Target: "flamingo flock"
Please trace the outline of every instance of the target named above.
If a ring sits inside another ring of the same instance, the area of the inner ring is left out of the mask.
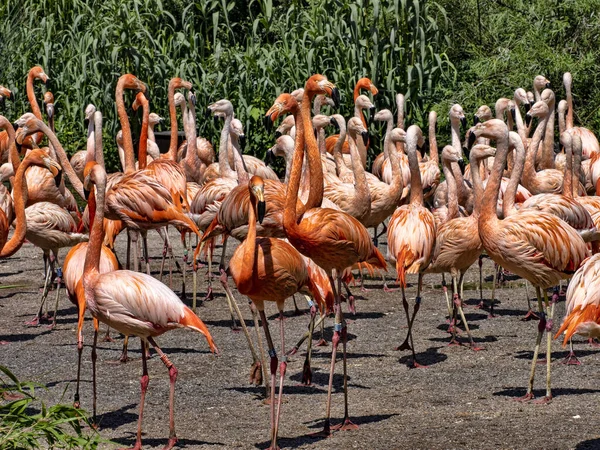
[[[392,270],[399,292],[391,296],[404,307],[407,326],[406,337],[395,350],[411,352],[410,367],[421,368],[413,338],[424,278],[442,275],[450,345],[465,345],[473,351],[485,350],[476,344],[464,312],[463,282],[466,271],[478,261],[482,286],[482,258],[485,253],[497,266],[495,273],[514,273],[536,288],[537,308],[525,317],[539,320],[524,403],[532,401],[537,359],[546,333],[546,395],[535,402],[551,402],[552,341],[564,334],[564,346],[575,333],[592,339],[600,336],[600,231],[600,146],[592,130],[575,126],[571,73],[562,77],[567,98],[558,102],[547,78],[535,76],[532,94],[519,86],[511,95],[475,111],[473,128],[467,129],[467,116],[459,104],[449,109],[450,137],[437,133],[438,112],[429,113],[426,133],[416,124],[405,127],[405,97],[396,94],[397,113],[374,106],[378,89],[368,77],[359,79],[353,91],[354,115],[347,120],[339,111],[340,89],[323,75],[312,75],[302,87],[276,96],[263,119],[268,131],[281,119],[270,149],[251,149],[255,153],[285,160],[283,181],[267,163],[244,153],[245,132],[231,101],[222,99],[206,106],[222,129],[216,156],[212,143],[197,135],[197,100],[191,82],[175,77],[168,82],[169,121],[152,111],[148,86],[131,73],[119,77],[114,98],[121,128],[116,136],[123,172],[107,174],[104,164],[102,114],[93,104],[86,107],[87,146],[69,159],[54,128],[55,104],[52,92],[44,91],[45,122],[35,91],[36,80],[46,84],[50,77],[37,65],[27,74],[27,96],[32,110],[11,122],[0,115],[0,173],[5,184],[0,184],[0,257],[14,256],[26,240],[44,252],[44,283],[41,304],[29,327],[48,319],[55,328],[62,283],[77,311],[77,381],[73,402],[79,408],[85,310],[92,315],[95,333],[92,349],[93,383],[93,415],[96,419],[96,368],[99,321],[127,337],[139,336],[142,343],[141,395],[135,449],[142,449],[142,421],[149,380],[147,359],[152,346],[169,372],[169,435],[165,450],[176,446],[174,400],[178,370],[156,341],[159,336],[178,327],[202,333],[212,353],[219,353],[209,329],[197,315],[199,271],[204,259],[209,267],[202,304],[213,298],[212,263],[218,237],[223,239],[218,270],[235,330],[241,325],[252,357],[251,382],[265,385],[270,404],[270,450],[276,450],[288,357],[308,341],[301,383],[312,384],[311,353],[314,329],[321,326],[320,346],[325,343],[322,332],[329,317],[334,316],[329,379],[322,430],[313,435],[324,438],[339,430],[356,430],[350,411],[348,380],[348,322],[343,310],[354,313],[353,281],[364,291],[365,274],[382,278],[384,291],[395,292],[385,274]],[[285,300],[304,295],[309,305],[309,331],[293,348],[286,348],[284,317]],[[337,355],[341,353],[345,416],[339,425],[330,423]],[[159,280],[151,276],[147,233],[156,229],[164,244]],[[276,349],[265,310],[265,302],[275,302],[279,313],[280,349]],[[257,336],[252,338],[229,283],[249,301]],[[566,295],[567,313],[560,327],[554,327],[554,314],[563,280],[569,280]],[[170,123],[169,151],[160,155],[153,130],[163,122]],[[137,153],[126,106],[130,99],[133,110],[143,111]],[[375,155],[369,128],[372,122],[386,124],[380,153]],[[127,262],[119,262],[115,253],[116,237],[127,230]],[[184,275],[180,296],[172,290],[172,261]],[[43,313],[52,285],[57,285],[54,314]],[[181,248],[172,248],[166,227],[175,227],[181,235]],[[410,308],[407,274],[417,275],[416,292]],[[188,307],[186,271],[192,271],[193,295]],[[182,119],[185,141],[178,143],[178,109]],[[15,100],[11,91],[0,85],[0,99]],[[169,283],[162,283],[166,255],[169,259]],[[225,247],[230,238],[239,242],[229,257]],[[259,325],[263,328],[269,362],[265,360]],[[461,326],[468,336],[468,344],[459,340]],[[566,364],[579,364],[572,350]],[[60,248],[70,248],[64,260],[59,259]],[[128,361],[126,338],[121,361]],[[81,214],[76,198],[87,206]],[[445,275],[452,279],[449,296]],[[64,185],[63,172],[74,192]],[[494,316],[494,292],[489,315]],[[487,308],[480,293],[479,308]],[[555,129],[555,111],[558,115],[558,135]]]

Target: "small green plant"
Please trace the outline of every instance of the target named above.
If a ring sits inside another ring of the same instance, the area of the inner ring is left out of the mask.
[[[57,404],[49,407],[35,395],[35,389],[41,386],[31,382],[22,382],[7,368],[0,364],[0,448],[4,450],[14,450],[48,448],[71,449],[96,449],[100,440],[98,433],[85,431],[84,426],[91,426],[83,411],[67,404]]]

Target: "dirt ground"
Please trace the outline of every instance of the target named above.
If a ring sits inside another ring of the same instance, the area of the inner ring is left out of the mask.
[[[305,347],[290,359],[285,383],[279,442],[280,448],[307,449],[349,448],[373,449],[600,449],[600,432],[598,428],[600,358],[597,350],[578,337],[574,342],[582,366],[567,366],[558,363],[568,353],[555,341],[552,366],[553,401],[547,405],[525,404],[514,401],[525,393],[538,322],[520,321],[526,310],[526,298],[522,280],[511,281],[497,293],[496,318],[488,318],[488,312],[472,308],[478,301],[476,265],[469,271],[465,285],[466,315],[477,343],[486,349],[475,353],[467,347],[448,347],[445,300],[440,288],[440,275],[426,275],[422,305],[415,322],[414,337],[419,359],[429,367],[411,370],[409,352],[393,350],[405,338],[406,321],[399,292],[384,293],[380,279],[367,279],[368,293],[355,288],[357,314],[349,325],[348,360],[350,415],[360,427],[358,431],[341,431],[324,440],[306,436],[321,429],[324,415],[331,347],[316,347],[313,357],[313,387],[300,387]],[[262,403],[263,388],[247,384],[251,359],[243,333],[231,332],[228,307],[219,283],[215,280],[215,299],[197,310],[210,330],[221,353],[219,357],[212,356],[202,335],[179,329],[161,336],[157,341],[179,369],[176,391],[176,423],[180,449],[267,448],[269,444],[269,408]],[[0,290],[0,340],[9,342],[0,346],[0,363],[9,367],[20,379],[36,381],[49,388],[43,395],[49,402],[72,402],[76,373],[76,308],[62,295],[57,328],[51,332],[46,325],[28,328],[25,324],[36,312],[43,278],[41,252],[27,243],[16,256],[0,262],[0,283],[22,287]],[[141,368],[139,340],[131,340],[131,361],[125,364],[113,363],[120,355],[122,340],[119,336],[114,343],[100,343],[98,362],[98,408],[101,436],[128,447],[134,444],[139,401]],[[157,356],[149,360],[150,382],[144,417],[144,448],[160,448],[167,443],[169,375]],[[86,321],[81,405],[91,412],[91,320]],[[336,367],[332,408],[333,424],[343,417],[342,361]],[[285,320],[286,346],[290,347],[306,331],[308,315]],[[155,232],[150,234],[153,275],[158,276],[162,243]],[[535,395],[541,397],[545,392],[546,365],[538,365]],[[484,259],[485,299],[489,299],[493,262]],[[279,336],[275,305],[269,305],[270,325],[273,337]],[[556,307],[554,331],[562,319],[565,305],[563,300]],[[124,261],[125,236],[118,237],[119,258]],[[181,273],[175,272],[173,282],[176,293],[181,291]],[[411,278],[408,293],[412,309],[416,278]],[[244,298],[236,298],[247,319],[251,317]],[[326,338],[331,338],[333,320],[327,320]],[[297,302],[302,310],[308,311],[304,300]],[[200,281],[202,296],[206,290],[204,280]],[[173,242],[179,242],[175,233],[171,232]],[[182,254],[178,243],[174,252]],[[191,293],[185,301],[191,306]]]

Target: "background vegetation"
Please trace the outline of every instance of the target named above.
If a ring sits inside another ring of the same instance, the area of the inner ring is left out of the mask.
[[[427,112],[434,107],[440,115],[442,136],[448,106],[459,101],[467,113],[474,112],[481,103],[493,104],[499,96],[509,96],[519,86],[529,89],[534,75],[543,74],[551,80],[559,98],[563,95],[561,83],[563,71],[573,71],[577,119],[594,130],[600,125],[600,117],[595,105],[600,104],[600,93],[596,83],[599,54],[597,37],[600,33],[599,0],[529,0],[446,0],[430,1],[408,0],[251,0],[204,0],[193,2],[136,0],[127,3],[115,0],[7,0],[0,8],[0,83],[14,90],[18,100],[3,112],[12,120],[28,109],[24,80],[29,67],[40,63],[51,78],[58,109],[57,128],[61,140],[70,152],[84,147],[83,109],[92,101],[106,115],[105,146],[113,170],[116,163],[113,137],[118,127],[114,106],[114,89],[118,76],[129,71],[150,85],[153,111],[166,116],[166,89],[169,78],[177,75],[192,81],[202,108],[224,96],[232,101],[249,137],[248,151],[261,157],[274,139],[263,130],[260,118],[279,93],[301,87],[310,73],[323,72],[340,87],[343,94],[342,112],[348,117],[352,112],[352,89],[358,77],[369,76],[380,89],[375,105],[395,109],[394,96],[398,91],[408,94],[408,121],[423,124]],[[199,114],[199,133],[215,142],[218,130]]]

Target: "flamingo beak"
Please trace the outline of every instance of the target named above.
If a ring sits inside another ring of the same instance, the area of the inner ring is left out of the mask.
[[[273,125],[272,112],[271,114],[267,113],[268,114],[264,116],[263,123],[267,132],[271,132]]]
[[[511,114],[513,122],[514,121],[516,121],[516,111],[514,107],[510,109]]]
[[[469,149],[473,146],[476,141],[477,138],[474,132],[471,132],[469,135],[467,146],[468,150]]]
[[[548,81],[545,86],[545,88],[549,89],[551,86],[550,82]]]
[[[275,137],[276,139],[280,137],[281,135],[282,137],[282,135],[281,131],[277,130],[275,132]]]
[[[528,112],[526,115],[526,126],[529,126],[531,124],[533,116]]]
[[[462,117],[460,120],[462,127],[467,128],[467,122],[466,117]]]
[[[52,119],[54,115],[55,109],[53,104],[46,104],[46,109],[48,117],[48,119]]]
[[[9,96],[9,100],[13,101],[13,102],[15,101],[15,97],[13,92],[11,91],[10,95]]]
[[[465,163],[463,159],[459,159],[457,162],[462,174],[464,174],[465,167]]]
[[[246,145],[246,135],[244,134],[240,134],[238,138],[240,146],[241,149],[244,150]]]
[[[197,99],[195,94],[192,92],[190,92],[190,94],[189,99],[193,106],[196,106]]]
[[[473,117],[474,123],[474,125],[476,125],[480,122],[480,118],[475,114]]]
[[[275,158],[272,148],[266,152],[265,159],[265,163],[266,165],[270,165],[274,162]]]
[[[331,97],[334,102],[335,108],[338,109],[339,109],[340,103],[340,93],[338,88],[336,87],[335,86],[332,90]]]
[[[528,102],[525,102],[524,105],[526,113],[531,109],[532,104]]]
[[[338,132],[340,128],[338,123],[337,120],[336,121],[334,117],[330,118],[330,123]]]
[[[361,137],[362,135],[363,142],[365,146],[368,144],[369,139],[369,135],[368,131],[365,131],[361,132]]]

